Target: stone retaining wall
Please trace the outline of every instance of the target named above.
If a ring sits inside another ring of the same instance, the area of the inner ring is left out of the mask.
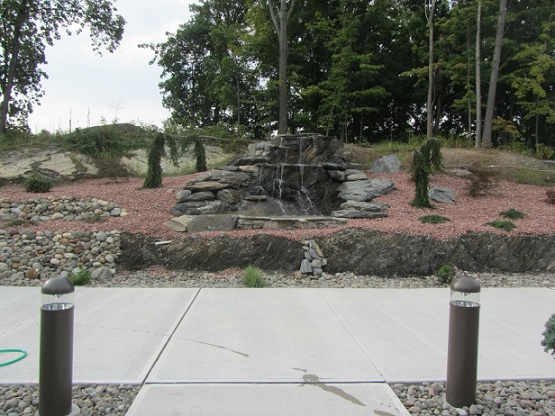
[[[0,280],[6,280],[19,279],[24,276],[30,279],[46,279],[51,276],[63,272],[70,274],[75,270],[82,267],[92,270],[106,269],[112,273],[115,272],[117,259],[121,254],[121,248],[120,233],[116,231],[109,232],[101,231],[94,232],[70,231],[62,232],[21,230],[9,232],[0,228]]]

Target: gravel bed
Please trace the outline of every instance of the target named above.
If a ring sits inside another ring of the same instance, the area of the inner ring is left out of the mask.
[[[436,415],[487,415],[502,416],[519,415],[550,416],[555,415],[555,381],[503,381],[478,383],[476,399],[476,403],[468,407],[454,408],[445,402],[445,393],[446,385],[442,382],[415,384],[395,384],[391,386],[396,394],[411,414]]]
[[[139,391],[140,386],[134,385],[73,385],[73,398],[72,403],[79,408],[80,414],[85,416],[100,415],[125,415]],[[0,415],[4,416],[35,415],[38,411],[38,385],[26,385],[4,386],[0,385]]]

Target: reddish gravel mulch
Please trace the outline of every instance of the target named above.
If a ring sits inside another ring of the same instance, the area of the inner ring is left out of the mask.
[[[470,198],[466,192],[467,180],[446,175],[436,175],[431,178],[431,185],[445,187],[453,190],[458,198],[456,204],[436,204],[435,209],[416,209],[409,204],[414,197],[414,186],[407,172],[396,173],[371,176],[390,179],[395,183],[397,190],[374,201],[391,205],[386,218],[367,220],[351,220],[345,227],[316,230],[264,230],[264,233],[281,235],[297,240],[331,234],[347,227],[356,227],[388,232],[430,235],[439,239],[446,239],[457,236],[469,231],[507,233],[485,224],[500,218],[499,214],[512,208],[525,213],[525,218],[512,221],[518,226],[508,234],[555,234],[555,205],[546,203],[546,188],[498,181],[490,195],[477,198]],[[18,201],[27,199],[72,196],[78,199],[89,199],[96,198],[117,203],[129,213],[126,217],[114,218],[98,223],[48,221],[34,227],[25,227],[39,230],[118,230],[144,234],[160,239],[176,239],[184,235],[172,231],[162,224],[173,216],[168,211],[176,204],[175,190],[181,189],[194,175],[168,177],[164,179],[162,189],[140,189],[144,180],[135,178],[116,181],[105,179],[85,180],[56,186],[47,194],[34,194],[25,192],[21,186],[7,186],[0,188],[0,198]],[[450,218],[449,222],[436,225],[420,223],[419,218],[430,213]],[[239,238],[251,236],[261,231],[233,231],[226,234]],[[202,236],[209,237],[223,233],[201,233]]]

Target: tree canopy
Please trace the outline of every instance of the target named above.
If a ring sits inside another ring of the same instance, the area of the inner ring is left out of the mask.
[[[11,127],[26,126],[27,117],[32,111],[33,105],[37,104],[42,96],[41,81],[48,75],[40,66],[47,63],[45,52],[47,45],[53,45],[55,41],[60,39],[63,30],[70,35],[72,31],[81,32],[85,26],[89,28],[92,48],[100,53],[102,48],[112,52],[116,49],[123,36],[125,21],[123,17],[117,13],[113,0],[3,0],[0,3],[0,134],[4,133]]]
[[[485,143],[495,145],[515,143],[529,145],[555,145],[555,59],[554,0],[521,1],[507,0],[300,0],[296,2],[257,0],[204,0],[191,8],[192,17],[163,43],[152,45],[162,72],[161,86],[165,106],[172,110],[172,121],[190,127],[224,124],[231,131],[246,133],[258,138],[265,134],[283,130],[283,117],[278,100],[287,95],[287,124],[289,132],[311,131],[338,136],[346,141],[371,142],[387,139],[407,141],[412,134],[472,138],[479,146],[482,133],[482,114],[493,134]],[[285,51],[287,55],[286,75],[280,65]],[[280,19],[287,18],[287,30],[281,30]]]
[[[188,127],[225,126],[231,131],[260,138],[278,130],[279,111],[280,81],[286,79],[288,131],[293,133],[300,130],[334,135],[351,142],[374,142],[384,140],[407,140],[413,135],[477,138],[479,143],[482,115],[491,116],[492,145],[516,143],[532,147],[538,144],[555,145],[555,49],[554,0],[518,1],[476,0],[304,0],[293,2],[258,0],[203,0],[191,7],[192,17],[164,42],[149,46],[156,51],[156,59],[162,70],[161,88],[165,107],[172,110],[172,122]],[[287,58],[286,77],[280,72],[280,42],[276,42],[280,12],[288,18],[285,36]],[[500,30],[500,18],[504,19],[504,30]],[[434,7],[433,20],[430,15],[431,3]]]

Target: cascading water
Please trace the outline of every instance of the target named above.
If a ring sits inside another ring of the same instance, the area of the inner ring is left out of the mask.
[[[328,138],[305,135],[300,137],[296,136],[281,136],[267,146],[267,162],[255,165],[257,182],[253,184],[251,193],[260,194],[260,188],[264,189],[264,195],[268,197],[263,206],[247,208],[260,212],[264,211],[269,215],[295,216],[300,215],[328,215],[332,210],[337,209],[336,191],[337,183],[332,180],[325,169],[320,164],[327,160],[326,156],[330,151],[330,144],[335,145],[334,141]]]

